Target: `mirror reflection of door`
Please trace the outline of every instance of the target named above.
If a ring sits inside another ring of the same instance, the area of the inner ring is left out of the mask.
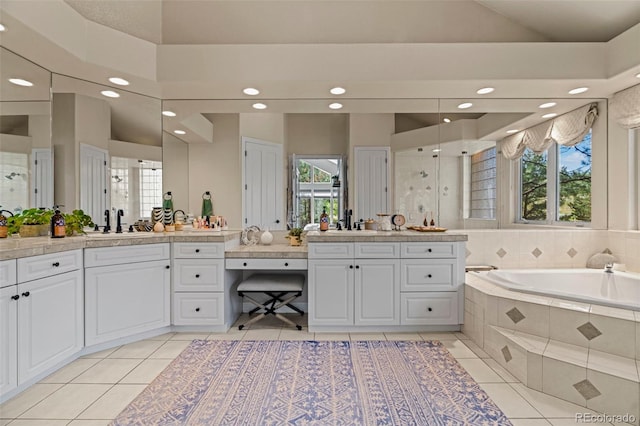
[[[284,228],[284,221],[282,217],[283,184],[282,175],[283,153],[281,145],[255,139],[242,137],[242,146],[244,155],[243,174],[244,199],[243,204],[243,226],[256,225],[264,229],[279,230]]]
[[[342,216],[342,211],[344,207],[344,178],[343,160],[341,156],[303,156],[293,155],[291,161],[292,167],[291,172],[293,193],[291,221],[293,226],[302,228],[310,224],[319,224],[319,218],[323,211],[327,212],[330,226],[334,226]]]
[[[365,220],[370,218],[375,219],[377,214],[385,214],[390,213],[390,204],[388,187],[389,183],[389,164],[388,159],[390,155],[390,149],[387,147],[356,147],[354,150],[355,162],[355,180],[356,190],[355,194],[356,202],[356,207],[354,220]]]
[[[33,199],[32,205],[40,207],[53,207],[54,192],[54,188],[52,176],[53,176],[53,161],[51,149],[32,149],[32,187],[31,191]]]
[[[107,190],[107,167],[108,155],[107,151],[88,145],[80,144],[80,177],[81,181],[80,190],[80,208],[93,219],[94,223],[102,225],[106,225],[105,212],[109,207],[108,199],[109,193]]]

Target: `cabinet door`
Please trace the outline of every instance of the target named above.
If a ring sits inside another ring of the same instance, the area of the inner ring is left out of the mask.
[[[0,395],[1,395],[17,387],[17,310],[18,300],[14,299],[18,294],[17,286],[12,286],[0,289]]]
[[[157,261],[91,268],[85,269],[85,284],[86,298],[85,303],[86,323],[85,340],[87,346],[170,325],[170,273],[168,260]]]
[[[354,314],[353,310],[354,290],[354,260],[310,260],[308,276],[309,290],[309,300],[312,301],[309,306],[309,325],[353,325]]]
[[[83,348],[83,280],[81,271],[74,271],[63,274],[41,279],[18,285],[19,298],[18,314],[18,383],[24,382],[73,355]]]
[[[355,325],[399,325],[400,321],[399,306],[400,260],[364,259],[355,259]]]

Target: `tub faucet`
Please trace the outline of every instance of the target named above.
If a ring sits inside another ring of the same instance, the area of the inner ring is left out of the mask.
[[[607,273],[613,273],[613,263],[607,263],[604,268],[604,272]]]

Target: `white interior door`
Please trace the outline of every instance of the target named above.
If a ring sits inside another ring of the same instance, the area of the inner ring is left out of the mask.
[[[53,207],[53,157],[50,149],[32,149],[32,188],[31,193],[33,198],[32,206],[37,207]]]
[[[355,167],[355,181],[356,187],[355,198],[356,210],[354,213],[354,220],[366,219],[371,218],[376,219],[376,214],[381,213],[389,213],[390,206],[388,189],[389,169],[389,164],[388,159],[390,155],[390,149],[387,147],[354,147]]]
[[[283,160],[282,145],[277,144],[246,137],[242,137],[242,146],[244,158],[243,167],[243,185],[244,189],[243,206],[243,226],[257,225],[263,228],[276,229],[284,229],[283,206],[283,189],[282,168]]]
[[[90,215],[94,223],[102,225],[106,225],[105,216],[105,212],[108,208],[107,169],[108,152],[89,145],[81,144],[80,147],[80,207],[86,214]]]

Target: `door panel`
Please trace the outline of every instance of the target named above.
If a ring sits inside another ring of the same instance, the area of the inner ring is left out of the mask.
[[[244,155],[243,172],[244,186],[243,219],[243,226],[257,225],[262,228],[277,229],[284,229],[282,198],[283,193],[282,166],[282,145],[242,137]]]
[[[356,209],[354,220],[372,218],[376,218],[376,214],[381,213],[389,213],[388,174],[388,163],[389,149],[384,147],[376,148],[358,147],[354,150],[355,157]]]

